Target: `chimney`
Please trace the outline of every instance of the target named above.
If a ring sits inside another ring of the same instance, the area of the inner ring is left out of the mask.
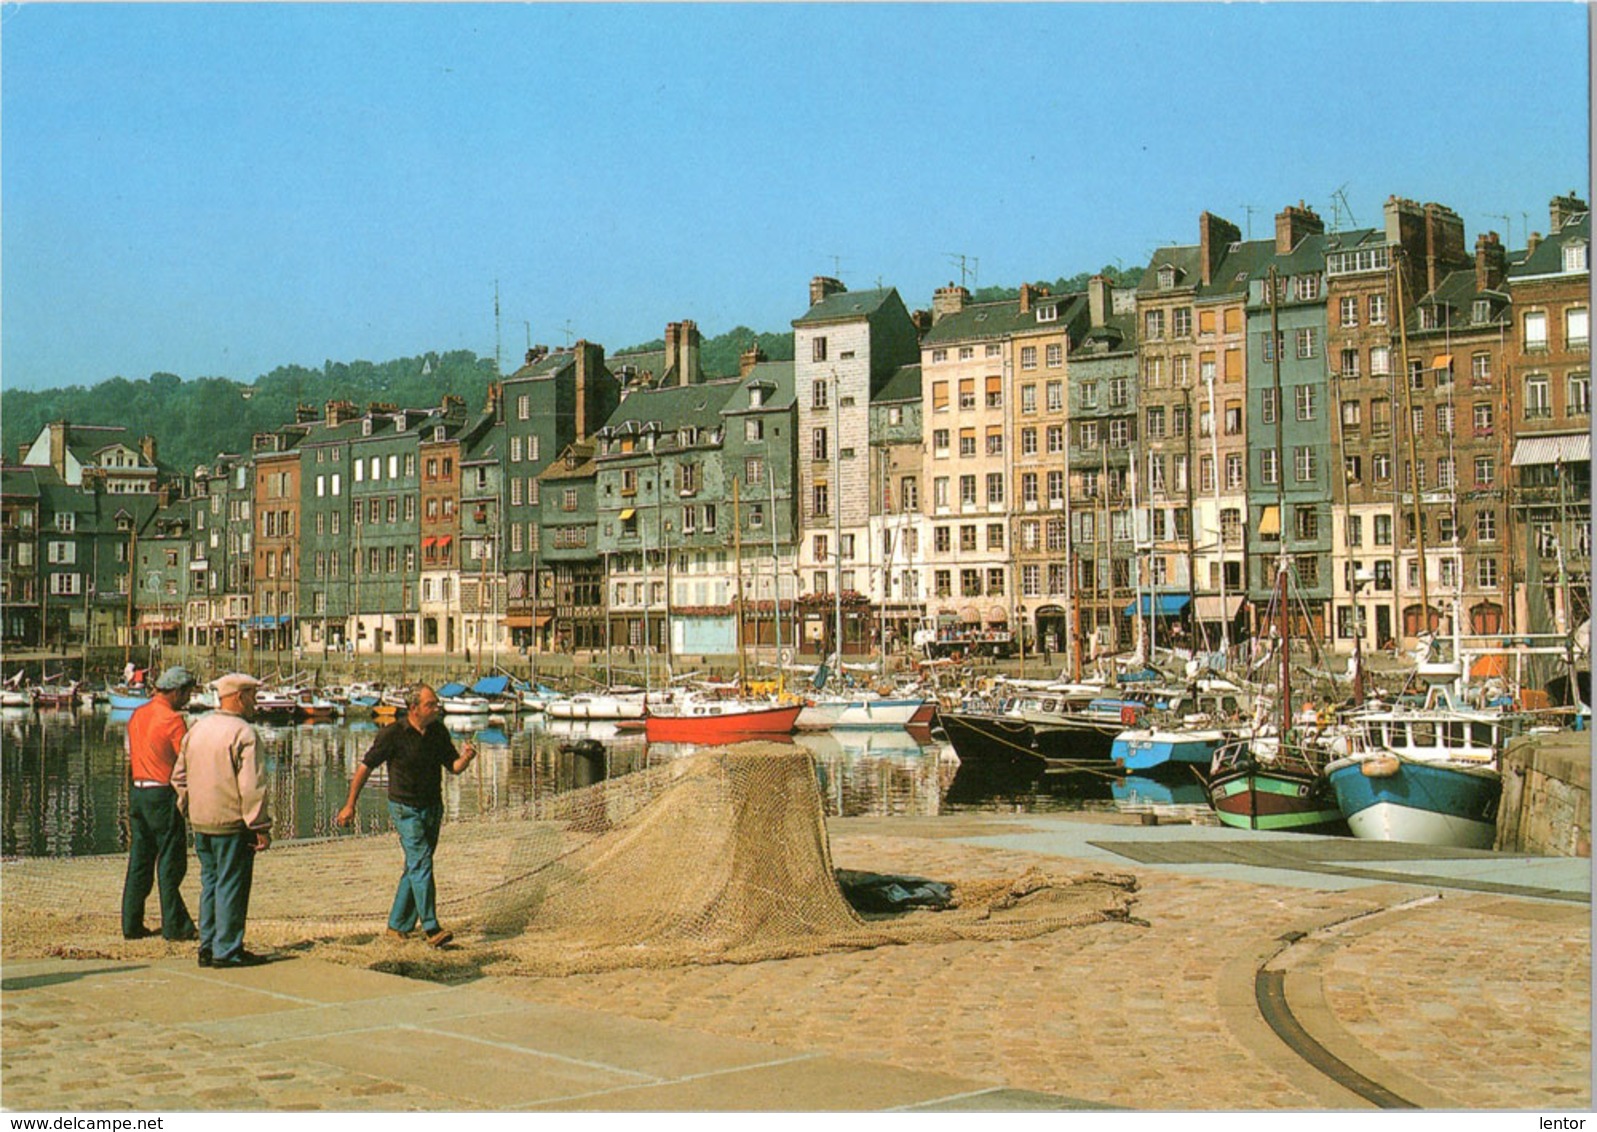
[[[328,427],[335,427],[357,416],[355,404],[346,400],[328,400],[324,407],[326,423]]]
[[[923,336],[930,330],[933,323],[932,312],[922,309],[917,309],[911,313],[911,320],[916,329],[917,336]]]
[[[49,423],[49,464],[64,479],[66,474],[65,463],[67,448],[67,435],[69,426],[66,420]]]
[[[1324,223],[1301,199],[1297,206],[1289,206],[1276,215],[1276,254],[1281,255],[1289,254],[1303,238],[1309,235],[1324,234]]]
[[[1527,243],[1527,258],[1535,253],[1543,238],[1541,234],[1533,231],[1528,238]]]
[[[1572,190],[1565,196],[1552,198],[1549,205],[1550,221],[1550,234],[1558,234],[1566,222],[1575,216],[1589,211],[1587,203]]]
[[[1200,237],[1201,281],[1204,286],[1212,285],[1220,261],[1230,244],[1241,239],[1241,232],[1235,225],[1206,211],[1199,216]]]
[[[320,414],[314,406],[301,403],[296,405],[295,412],[295,424],[307,424],[314,423],[319,418]]]
[[[502,399],[502,388],[500,383],[496,381],[488,383],[485,410],[493,419],[496,423],[501,420],[500,410]]]
[[[946,287],[937,289],[934,294],[932,320],[934,325],[948,315],[961,313],[970,297],[969,291],[962,286],[956,287],[951,281]]]
[[[1020,288],[1019,303],[1019,313],[1023,315],[1032,311],[1036,290],[1031,283],[1022,283]]]
[[[1112,310],[1114,286],[1109,278],[1103,275],[1095,275],[1088,282],[1088,294],[1090,326],[1094,328],[1103,328],[1106,324],[1108,315]]]
[[[157,440],[152,434],[141,437],[139,444],[140,450],[146,460],[153,466],[157,464]]]
[[[684,384],[678,371],[681,349],[680,341],[681,335],[681,323],[671,322],[666,325],[664,337],[664,355],[663,376],[667,382],[675,380],[680,384]]]
[[[1476,292],[1499,289],[1506,277],[1507,265],[1507,253],[1501,244],[1499,235],[1495,231],[1479,235],[1476,242],[1475,260]]]
[[[739,372],[740,378],[746,378],[758,364],[768,360],[766,355],[757,342],[751,343],[750,348],[742,353],[739,360]]]
[[[683,385],[698,384],[702,379],[700,356],[701,336],[694,321],[684,319],[679,330],[678,362],[682,371],[678,382]]]
[[[814,276],[810,282],[809,291],[810,307],[817,305],[831,295],[845,292],[846,288],[841,281],[833,278],[821,276]]]
[[[1439,204],[1427,203],[1424,207],[1426,231],[1426,293],[1435,291],[1448,271],[1469,265],[1470,261],[1467,250],[1462,218],[1451,209]]]

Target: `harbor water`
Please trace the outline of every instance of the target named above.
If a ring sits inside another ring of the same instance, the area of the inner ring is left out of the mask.
[[[963,812],[1125,811],[1158,813],[1166,819],[1207,822],[1211,814],[1201,786],[1188,770],[1157,777],[1116,775],[1106,764],[1090,764],[1033,779],[980,777],[963,770],[948,743],[899,730],[798,733],[791,741],[812,753],[828,817],[921,817]],[[100,708],[55,711],[7,710],[1,715],[0,852],[5,856],[73,857],[122,852],[127,844],[126,714]],[[480,756],[464,775],[444,777],[448,821],[525,810],[532,802],[693,753],[691,745],[647,743],[640,732],[619,731],[614,724],[555,721],[532,717],[447,717],[458,742],[471,738]],[[332,819],[345,799],[352,774],[377,733],[377,723],[357,720],[280,727],[257,723],[271,784],[277,838],[311,839],[339,836]],[[368,831],[387,828],[386,794],[379,777],[360,799],[358,821]]]

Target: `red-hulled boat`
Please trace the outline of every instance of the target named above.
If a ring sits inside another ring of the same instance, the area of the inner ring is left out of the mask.
[[[689,699],[674,709],[657,714],[652,708],[644,721],[645,737],[652,742],[676,742],[715,745],[748,740],[786,737],[792,733],[803,705],[711,699]]]

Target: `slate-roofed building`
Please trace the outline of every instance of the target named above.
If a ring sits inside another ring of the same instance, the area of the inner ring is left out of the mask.
[[[862,570],[868,569],[862,543],[870,535],[870,405],[872,396],[903,366],[919,361],[918,328],[894,288],[850,292],[838,280],[817,276],[810,282],[808,310],[793,321],[799,462],[800,524],[805,536],[799,550],[805,642],[826,652],[836,651],[836,603],[839,593],[848,608],[840,651],[860,653],[872,648]]]
[[[299,609],[297,584],[301,525],[301,468],[297,445],[310,433],[309,423],[300,422],[255,435],[252,446],[254,536],[253,603],[255,611],[248,623],[247,644],[251,650],[251,664],[293,665]]]
[[[172,478],[157,463],[157,439],[148,435],[135,442],[126,426],[74,424],[64,421],[49,422],[23,451],[20,462],[23,466],[52,468],[67,486],[83,486],[85,475],[97,476],[108,494],[151,494],[163,480]]]
[[[1553,198],[1549,205],[1549,233],[1544,240],[1533,235],[1526,254],[1509,267],[1508,283],[1516,329],[1509,337],[1509,380],[1516,435],[1510,472],[1513,495],[1510,543],[1525,565],[1523,604],[1514,626],[1529,631],[1571,631],[1590,615],[1591,399],[1590,384],[1590,212],[1586,201],[1572,193]]]
[[[529,625],[513,627],[516,644],[538,651],[604,648],[606,633],[603,562],[598,551],[598,515],[595,491],[597,468],[593,458],[598,441],[588,438],[572,442],[547,465],[537,480],[541,511],[542,540],[539,544],[535,578],[524,598]]]
[[[502,648],[508,650],[511,644],[504,624],[505,591],[499,559],[506,548],[501,524],[503,511],[505,427],[500,412],[500,386],[492,384],[485,408],[470,421],[460,435],[460,524],[461,558],[459,588],[467,657],[475,660],[478,670],[486,675],[497,662]]]
[[[42,592],[40,562],[41,508],[37,471],[26,467],[6,465],[0,468],[0,607],[3,611],[0,637],[6,644],[33,645],[40,643],[40,600]]]
[[[929,545],[929,522],[922,508],[925,460],[922,367],[916,364],[903,366],[873,394],[870,407],[871,490],[871,525],[866,549],[871,558],[868,595],[875,608],[880,644],[890,653],[911,643],[926,617],[926,596],[923,585],[922,548]]]
[[[354,536],[352,498],[354,444],[364,429],[358,407],[344,399],[327,400],[320,415],[311,406],[298,411],[297,420],[309,430],[297,448],[300,461],[301,511],[299,532],[301,569],[297,605],[301,613],[301,645],[312,655],[323,657],[347,650],[353,628]]]

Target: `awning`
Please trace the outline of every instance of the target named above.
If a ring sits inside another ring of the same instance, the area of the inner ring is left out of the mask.
[[[480,678],[471,688],[473,694],[483,696],[493,696],[502,695],[508,687],[510,682],[508,677],[500,675]]]
[[[1219,595],[1204,595],[1197,598],[1194,608],[1194,614],[1198,620],[1208,621],[1235,620],[1244,599],[1242,595],[1226,595],[1224,609]]]
[[[439,548],[444,548],[448,547],[452,540],[452,536],[446,536],[439,536],[437,540],[437,544]]]
[[[169,631],[178,629],[181,623],[177,620],[150,616],[140,618],[138,628],[144,630]]]
[[[434,536],[430,536],[423,539],[422,545],[424,549],[431,548],[437,544],[438,538]]]
[[[529,628],[533,627],[534,621],[532,615],[516,614],[510,614],[505,617],[504,622],[507,628]]]
[[[1270,505],[1262,509],[1258,531],[1259,535],[1280,535],[1280,515],[1278,506]]]
[[[535,625],[538,627],[543,627],[549,624],[553,618],[553,614],[539,614],[535,616]]]
[[[630,521],[636,515],[636,508],[628,508],[622,510],[620,514],[620,518],[622,522]]]
[[[1450,370],[1452,366],[1452,354],[1442,354],[1433,357],[1432,370]]]
[[[1188,595],[1164,594],[1142,594],[1139,602],[1135,601],[1124,608],[1124,615],[1131,616],[1138,614],[1142,616],[1175,616],[1185,611],[1191,600]]]
[[[1519,439],[1516,444],[1512,462],[1512,467],[1518,467],[1564,463],[1589,463],[1591,459],[1591,438],[1589,433],[1526,437]]]

